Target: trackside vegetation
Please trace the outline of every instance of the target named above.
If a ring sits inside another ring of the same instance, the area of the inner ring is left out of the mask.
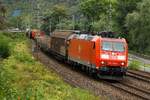
[[[63,81],[57,74],[52,71],[48,69],[42,64],[35,59],[34,58],[30,52],[29,45],[29,41],[22,35],[24,34],[16,33],[12,34],[6,33],[0,33],[0,38],[3,37],[5,45],[8,50],[7,51],[7,57],[3,59],[0,63],[0,100],[99,100],[99,97],[96,97],[87,91],[82,89],[72,87]],[[0,41],[0,50],[4,48],[2,44],[3,42]]]
[[[135,70],[139,70],[141,65],[142,65],[139,61],[135,60],[132,60],[128,67],[129,67],[129,69]]]
[[[9,49],[9,45],[7,44],[9,44],[8,40],[9,39],[4,36],[0,34],[0,56],[1,58],[5,58],[9,56],[10,52]]]

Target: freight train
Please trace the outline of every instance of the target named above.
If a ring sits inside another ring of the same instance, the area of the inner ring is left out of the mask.
[[[123,78],[125,75],[127,70],[128,60],[128,46],[126,40],[123,38],[110,38],[102,37],[98,35],[82,34],[78,31],[56,31],[52,33],[51,32],[50,36],[45,35],[39,36],[36,37],[36,42],[40,48],[44,50],[49,52],[58,57],[64,61],[68,62],[70,64],[77,65],[83,68],[90,73],[95,74],[101,78],[104,79],[118,80],[123,79]]]
[[[35,39],[35,37],[40,35],[41,36],[45,35],[44,34],[44,32],[39,31],[41,30],[35,29],[31,29],[33,30],[29,30],[26,32],[26,36],[30,38],[31,39]]]

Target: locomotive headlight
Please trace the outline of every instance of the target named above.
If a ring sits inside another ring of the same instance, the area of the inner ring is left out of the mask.
[[[125,56],[118,56],[118,58],[117,56],[118,60],[125,60]]]
[[[105,54],[103,54],[102,53],[101,58],[105,59],[109,59],[109,55]]]
[[[101,64],[104,64],[106,62],[102,61],[101,60]]]
[[[124,63],[123,61],[121,64],[122,66],[126,64]]]

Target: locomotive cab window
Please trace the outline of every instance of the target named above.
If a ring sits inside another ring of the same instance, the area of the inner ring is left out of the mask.
[[[116,51],[123,52],[125,50],[124,43],[120,42],[113,42],[113,50]]]
[[[111,51],[112,51],[112,43],[111,42],[103,41],[102,44],[102,50]]]
[[[102,50],[110,51],[114,51],[123,52],[125,49],[124,43],[122,42],[115,42],[107,41],[103,41],[102,44]]]

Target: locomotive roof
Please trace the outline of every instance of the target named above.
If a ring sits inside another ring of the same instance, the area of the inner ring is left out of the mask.
[[[96,36],[94,36],[87,34],[77,34],[76,33],[75,38],[79,39],[90,40],[94,41],[97,37],[98,39],[98,36],[94,35]]]
[[[111,41],[118,42],[126,42],[124,38],[101,38],[101,40]]]
[[[80,35],[76,35],[75,38],[79,39],[83,39],[88,40],[95,41],[99,38],[102,40],[110,41],[119,42],[126,42],[124,38],[105,38],[100,36],[94,35],[94,36],[86,34],[78,34]]]

